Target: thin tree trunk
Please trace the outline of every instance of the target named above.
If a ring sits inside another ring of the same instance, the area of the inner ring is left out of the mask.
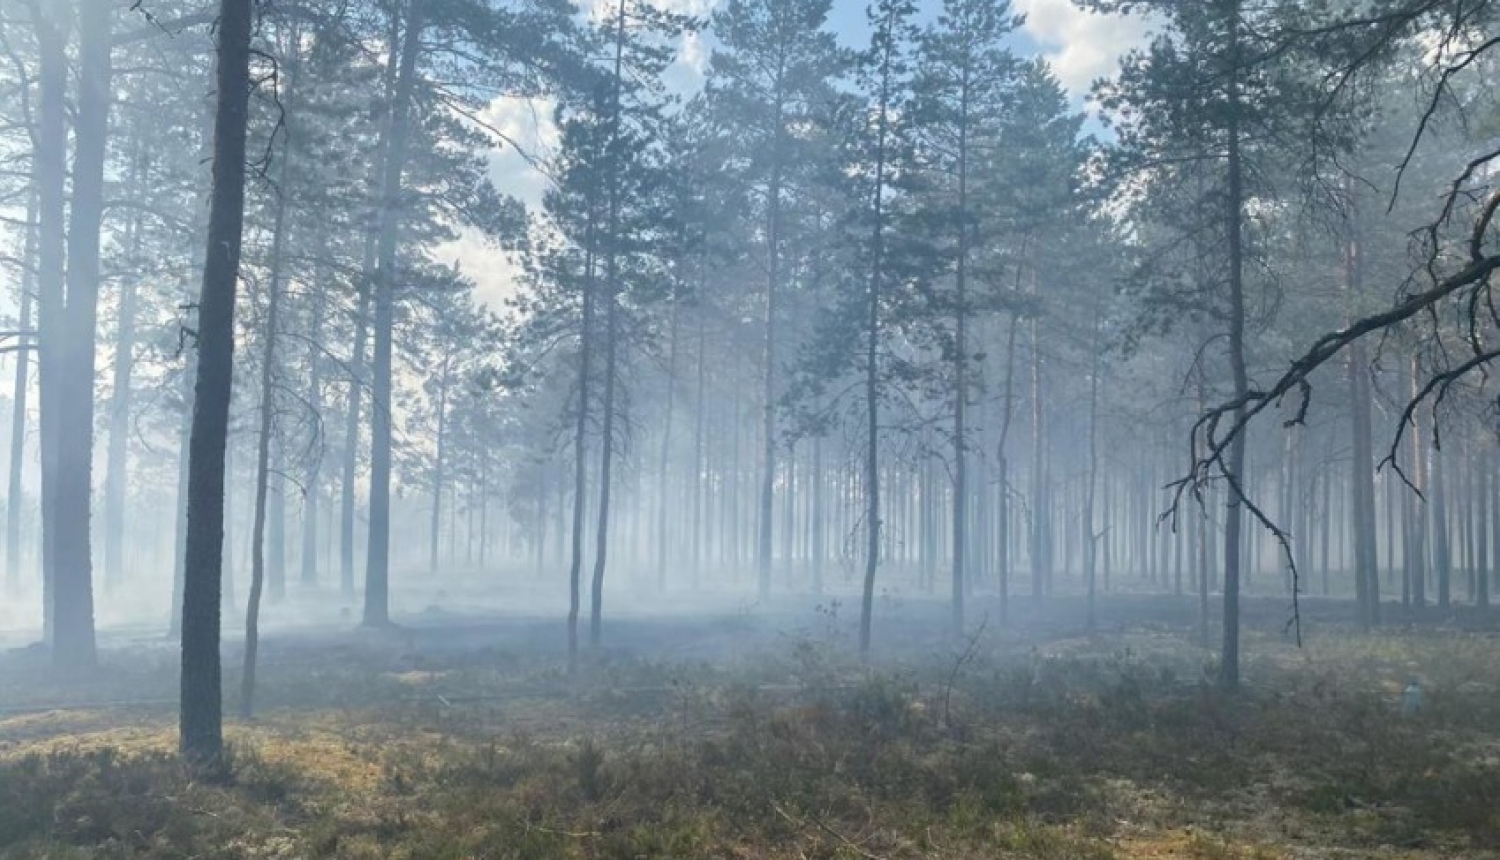
[[[1206,501],[1196,519],[1198,539],[1198,632],[1201,644],[1206,648],[1211,647],[1210,610],[1211,577],[1213,560],[1213,550],[1210,539],[1210,520],[1208,512],[1214,508]],[[1207,407],[1206,400],[1207,396],[1205,372],[1200,362],[1194,378],[1198,416],[1204,415]],[[1200,438],[1194,437],[1195,461],[1201,457],[1204,442]]]
[[[1356,589],[1360,613],[1359,624],[1365,630],[1380,624],[1380,584],[1376,521],[1373,453],[1371,434],[1371,396],[1368,361],[1362,342],[1357,341],[1352,345],[1349,361],[1349,374],[1351,390],[1351,425],[1353,440],[1353,459],[1351,467],[1353,533],[1355,544]],[[1355,242],[1350,243],[1350,276],[1351,292],[1358,288],[1360,274],[1360,246]]]
[[[13,385],[11,434],[8,470],[6,543],[6,579],[8,590],[15,592],[21,587],[23,481],[30,367],[30,349],[18,350]],[[32,295],[36,288],[38,199],[34,190],[28,195],[27,222],[23,253],[24,263],[19,296],[19,329],[28,332],[32,325]]]
[[[240,698],[240,716],[247,720],[253,716],[262,591],[268,580],[266,552],[268,542],[272,551],[270,583],[273,603],[284,597],[284,512],[279,478],[272,475],[272,438],[275,431],[278,342],[281,335],[280,318],[284,288],[283,273],[284,252],[290,207],[286,194],[292,148],[288,142],[281,153],[275,208],[266,312],[261,333],[262,341],[254,496],[251,533],[251,579],[247,602]],[[295,87],[295,74],[288,75],[287,102],[291,102]],[[268,540],[267,529],[268,514],[274,534]],[[294,31],[292,43],[296,51],[297,37]],[[277,485],[273,492],[271,485],[274,480]]]
[[[1050,577],[1049,562],[1049,537],[1047,528],[1049,499],[1045,466],[1045,408],[1042,386],[1042,358],[1039,321],[1033,318],[1031,327],[1032,365],[1032,497],[1030,549],[1032,569],[1032,597],[1039,600],[1043,596],[1047,581]]]
[[[1094,531],[1094,517],[1095,497],[1099,469],[1097,445],[1098,439],[1098,424],[1099,376],[1101,371],[1100,350],[1094,349],[1092,355],[1092,365],[1090,371],[1090,389],[1088,445],[1089,456],[1087,478],[1082,516],[1083,564],[1087,593],[1087,629],[1091,634],[1097,630],[1096,544],[1098,539]],[[1095,342],[1099,342],[1102,298],[1096,296],[1092,329]]]
[[[767,207],[767,281],[764,328],[762,403],[762,466],[760,488],[757,551],[758,593],[762,603],[769,599],[771,582],[772,514],[776,465],[776,391],[777,329],[781,228],[781,147],[784,119],[779,89],[781,72],[778,68],[771,163]]]
[[[1001,406],[1002,412],[996,450],[998,497],[998,518],[1001,524],[999,538],[997,588],[1001,624],[1007,623],[1009,613],[1012,541],[1008,444],[1014,416],[1015,361],[1018,338],[1019,316],[1013,314],[1010,319],[1006,350],[1005,382]]]
[[[703,558],[703,485],[706,479],[704,472],[704,456],[705,388],[706,366],[705,356],[706,342],[706,316],[700,307],[699,314],[697,344],[694,449],[692,478],[693,518],[692,555],[692,585],[695,590],[700,586]]]
[[[1243,219],[1244,199],[1240,131],[1239,33],[1241,24],[1239,0],[1229,0],[1230,28],[1228,103],[1228,183],[1226,223],[1229,242],[1230,317],[1229,328],[1229,349],[1236,402],[1243,402],[1249,389],[1245,341],[1246,310],[1243,277]],[[1224,552],[1224,595],[1221,679],[1225,687],[1236,690],[1240,682],[1240,623],[1239,610],[1243,517],[1241,497],[1232,488],[1229,492]],[[1228,472],[1231,481],[1243,482],[1245,474],[1245,437],[1244,433],[1236,435],[1230,446]],[[1236,410],[1236,421],[1243,420],[1244,408]]]
[[[1491,439],[1480,465],[1481,473],[1484,477],[1481,486],[1484,493],[1488,516],[1483,518],[1484,526],[1481,530],[1479,569],[1476,573],[1477,579],[1477,591],[1476,602],[1482,608],[1488,609],[1491,601],[1491,586],[1496,569],[1500,567],[1500,478],[1495,471],[1500,458]],[[1488,528],[1488,535],[1484,536],[1484,528]]]
[[[342,594],[347,598],[355,595],[355,518],[357,492],[357,466],[361,435],[361,409],[363,393],[367,330],[371,290],[368,283],[361,283],[355,312],[355,335],[350,366],[349,388],[346,402],[343,457],[341,477],[340,532],[340,581]],[[366,262],[362,270],[367,273],[373,269],[373,242],[367,243]]]
[[[866,549],[860,625],[859,650],[863,658],[868,658],[871,639],[874,589],[882,542],[879,453],[879,379],[878,352],[881,330],[880,306],[885,269],[885,188],[887,181],[888,136],[890,132],[889,113],[891,109],[897,16],[901,11],[893,5],[884,23],[881,81],[877,104],[877,135],[873,181],[874,185],[870,267],[866,312],[864,389],[866,417],[865,488]]]
[[[619,327],[619,276],[621,188],[621,169],[619,145],[622,122],[622,76],[627,17],[625,0],[619,0],[616,22],[611,121],[608,150],[611,162],[609,175],[607,224],[605,238],[605,294],[604,387],[601,405],[603,410],[601,440],[600,490],[593,575],[591,587],[590,646],[596,650],[602,646],[602,616],[603,588],[608,556],[608,537],[612,483]]]
[[[581,578],[584,550],[584,532],[587,509],[587,433],[589,414],[589,393],[592,370],[594,300],[592,247],[594,230],[591,211],[588,229],[590,254],[584,268],[578,390],[574,432],[574,488],[571,533],[571,559],[569,575],[570,601],[567,621],[568,669],[570,676],[577,670],[578,639],[577,630],[581,599]]]
[[[968,490],[966,409],[968,398],[968,310],[967,283],[969,240],[968,183],[969,69],[964,65],[961,90],[958,150],[958,216],[959,222],[955,276],[955,297],[956,301],[954,357],[954,458],[952,514],[952,624],[955,632],[961,633],[964,628],[966,575],[966,555],[968,548]]]
[[[437,401],[435,405],[436,415],[435,455],[432,492],[432,505],[430,523],[429,571],[435,575],[439,568],[440,529],[447,449],[447,404],[450,380],[452,356],[451,349],[445,348],[443,364],[439,376]]]
[[[1441,449],[1432,446],[1429,453],[1432,477],[1431,510],[1434,543],[1433,550],[1433,560],[1438,592],[1438,606],[1445,610],[1450,607],[1452,562],[1450,526],[1447,514],[1447,488],[1444,462],[1446,458]]]
[[[675,294],[672,298],[671,318],[669,330],[667,374],[666,378],[667,394],[662,442],[657,472],[657,491],[658,495],[657,530],[657,589],[664,591],[666,587],[668,548],[668,512],[669,502],[668,471],[670,460],[676,389],[680,303]]]
[[[66,21],[72,5],[64,0],[33,6],[38,53],[37,100],[37,124],[33,162],[33,181],[37,197],[37,222],[39,400],[44,641],[50,644],[54,639],[58,528],[56,505],[61,421],[59,395],[65,382],[66,322],[67,86],[69,70]]]
[[[266,577],[266,532],[270,475],[271,438],[274,431],[274,384],[277,340],[279,331],[279,310],[282,288],[280,278],[273,276],[270,281],[267,312],[264,324],[256,457],[256,466],[251,533],[251,581],[246,607],[245,638],[240,697],[240,715],[247,720],[252,716],[259,633],[258,627],[262,592]]]
[[[124,579],[123,557],[131,401],[135,343],[137,284],[133,275],[121,279],[118,307],[108,433],[105,488],[104,561],[104,579],[106,587],[111,589]],[[130,220],[125,241],[132,263],[139,254],[141,224],[138,214]],[[139,191],[147,180],[147,170],[145,157],[137,156],[130,187]]]
[[[310,458],[305,476],[304,501],[302,513],[300,581],[305,588],[315,586],[318,581],[319,520],[322,494],[321,480],[322,456],[316,455]],[[323,408],[323,358],[321,346],[327,300],[321,292],[313,298],[311,329],[307,346],[306,359],[309,368],[308,401],[311,413],[321,419]],[[327,272],[319,265],[317,282],[320,286],[327,283]]]
[[[197,351],[191,348],[187,353],[187,360],[181,383],[182,410],[178,432],[177,483],[174,507],[176,514],[174,542],[174,562],[173,585],[168,638],[177,639],[181,636],[188,519],[187,512],[190,463],[189,453],[194,413],[194,387],[197,376]]]

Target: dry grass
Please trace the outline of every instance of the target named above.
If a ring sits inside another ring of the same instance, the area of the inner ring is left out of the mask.
[[[0,719],[0,858],[657,858],[728,857],[812,860],[925,858],[1055,860],[1500,857],[1500,705],[1482,691],[1500,679],[1500,650],[1492,638],[1391,636],[1319,642],[1302,653],[1259,641],[1247,670],[1255,688],[1233,699],[1200,684],[1203,654],[1168,635],[1058,642],[1041,651],[995,649],[964,665],[951,691],[947,660],[914,660],[865,671],[837,648],[805,641],[734,668],[622,663],[599,666],[569,694],[542,691],[557,676],[502,674],[470,661],[413,668],[365,663],[307,666],[326,684],[356,686],[382,676],[403,694],[384,704],[283,706],[252,723],[229,726],[235,776],[225,784],[198,783],[175,763],[171,714],[73,710]],[[1429,683],[1429,707],[1414,719],[1396,714],[1392,689],[1412,674]]]

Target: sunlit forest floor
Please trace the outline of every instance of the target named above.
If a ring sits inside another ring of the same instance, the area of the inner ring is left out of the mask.
[[[0,857],[93,858],[876,858],[1500,858],[1500,636],[1435,620],[1363,637],[1329,622],[1338,607],[1309,607],[1309,639],[1302,650],[1280,633],[1283,600],[1252,607],[1243,693],[1227,697],[1208,683],[1212,657],[1194,643],[1191,623],[1133,621],[1116,608],[1099,636],[1081,634],[1075,604],[1058,611],[1069,623],[1003,626],[992,619],[963,642],[944,637],[942,605],[904,607],[911,624],[877,626],[876,658],[866,667],[853,654],[848,608],[806,599],[802,608],[686,620],[630,618],[606,626],[606,650],[585,655],[577,677],[568,678],[560,655],[561,625],[554,619],[411,619],[400,631],[273,635],[265,645],[258,718],[232,724],[233,776],[223,783],[196,782],[175,762],[175,649],[166,641],[106,640],[105,664],[94,679],[58,681],[33,649],[0,656]],[[1399,693],[1411,677],[1424,684],[1421,712],[1403,715]],[[234,713],[237,672],[226,676],[227,710]],[[1173,603],[1162,617],[1191,619],[1191,611]],[[1128,616],[1165,603],[1137,601]]]

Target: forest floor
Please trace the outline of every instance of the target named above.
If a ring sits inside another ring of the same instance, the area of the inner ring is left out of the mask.
[[[866,667],[851,653],[848,619],[827,602],[792,619],[755,616],[617,621],[606,628],[611,649],[587,656],[573,679],[562,668],[557,621],[413,619],[399,631],[273,635],[265,645],[258,719],[231,723],[232,777],[197,782],[175,761],[175,649],[164,641],[109,640],[97,677],[53,679],[35,649],[0,655],[0,858],[827,858],[1034,858],[1044,860],[1500,857],[1500,635],[1444,623],[1361,635],[1318,620],[1301,650],[1282,635],[1272,607],[1247,635],[1244,691],[1231,697],[1204,681],[1214,670],[1188,625],[1114,619],[1100,636],[1081,635],[1064,625],[1023,637],[994,623],[962,642],[941,635],[941,606],[901,629],[879,628],[879,659]],[[1425,688],[1421,712],[1404,716],[1399,692],[1415,676]],[[231,713],[238,673],[226,672]]]

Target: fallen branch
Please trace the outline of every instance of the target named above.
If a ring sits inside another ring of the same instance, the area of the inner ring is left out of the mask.
[[[860,844],[850,839],[824,822],[816,818],[811,818],[811,823],[835,838],[851,850],[867,860],[886,860],[886,858],[869,852]],[[800,829],[807,829],[807,823],[799,821],[788,813],[779,805],[773,801],[771,805],[776,813],[794,826]]]

